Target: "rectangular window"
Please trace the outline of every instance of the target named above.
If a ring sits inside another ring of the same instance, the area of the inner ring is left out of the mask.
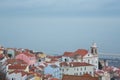
[[[64,72],[64,69],[61,70]]]
[[[92,72],[89,72],[90,75],[92,75]]]
[[[81,70],[82,72],[82,67]]]
[[[73,69],[76,70],[76,68]]]
[[[67,67],[66,71],[70,70],[68,69]]]
[[[96,63],[98,63],[97,60]]]
[[[85,73],[86,72],[83,72],[83,76]]]
[[[80,74],[81,75],[82,75],[81,71]]]
[[[86,70],[86,67],[83,69]]]
[[[78,73],[75,74],[78,75]]]
[[[77,68],[77,71],[79,71],[79,68]]]

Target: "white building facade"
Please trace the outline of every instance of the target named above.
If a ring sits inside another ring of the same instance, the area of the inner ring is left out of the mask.
[[[21,75],[23,74],[19,72],[17,73],[13,72],[15,73],[7,73],[6,77],[7,77],[8,80],[26,80],[27,78],[27,74],[25,75]]]
[[[78,49],[77,51],[73,52],[65,52],[64,55],[63,55],[61,60],[63,61],[61,62],[84,62],[94,65],[94,69],[97,70],[98,70],[98,62],[99,58],[98,60],[98,55],[96,43],[93,43],[91,47],[91,50],[90,51],[83,49]]]
[[[63,74],[70,75],[75,75],[80,76],[86,74],[91,74],[89,75],[94,76],[94,66],[90,64],[81,62],[63,62],[61,63],[60,64],[61,68],[60,69],[61,73],[60,76],[61,74],[61,78]]]

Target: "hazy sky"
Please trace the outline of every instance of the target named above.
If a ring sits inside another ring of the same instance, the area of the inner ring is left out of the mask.
[[[0,44],[6,47],[28,48],[33,50],[42,51],[49,54],[61,54],[65,51],[74,51],[80,48],[83,48],[88,50],[93,42],[96,42],[98,46],[100,52],[111,53],[120,53],[120,0],[0,0]]]

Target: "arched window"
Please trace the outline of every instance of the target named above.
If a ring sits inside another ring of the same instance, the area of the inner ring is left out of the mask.
[[[67,62],[67,59],[65,59],[65,62]]]

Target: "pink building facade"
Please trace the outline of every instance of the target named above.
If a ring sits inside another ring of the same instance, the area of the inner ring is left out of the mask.
[[[29,65],[34,65],[36,61],[36,59],[35,55],[28,52],[24,52],[19,54],[16,56],[16,59],[18,59],[22,60],[28,64]]]

